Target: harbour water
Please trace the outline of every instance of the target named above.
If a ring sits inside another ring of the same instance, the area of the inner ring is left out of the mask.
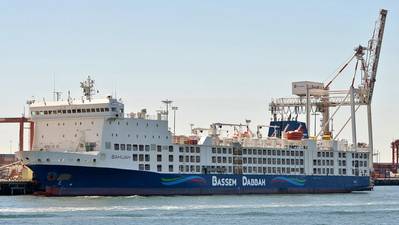
[[[0,196],[0,224],[27,224],[31,225],[38,224],[86,224],[102,224],[106,225],[115,224],[147,224],[151,225],[162,224],[208,224],[319,224],[397,224],[399,220],[399,186],[387,186],[385,187],[375,187],[375,191],[367,192],[357,192],[349,194],[291,195],[255,195],[233,196],[193,196],[151,197],[133,196],[125,197],[46,197],[28,196]]]

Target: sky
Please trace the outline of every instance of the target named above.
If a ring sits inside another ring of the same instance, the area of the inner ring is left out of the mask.
[[[112,93],[123,100],[127,112],[135,112],[146,107],[150,113],[162,107],[161,100],[172,99],[177,107],[176,133],[188,134],[191,122],[200,127],[208,127],[211,122],[233,122],[244,123],[245,119],[252,119],[252,126],[268,123],[271,116],[267,106],[272,98],[291,96],[291,82],[306,80],[325,82],[352,53],[354,47],[360,44],[365,45],[370,37],[380,9],[389,9],[373,101],[373,120],[375,149],[380,153],[380,161],[390,161],[390,142],[399,136],[398,97],[399,27],[399,1],[349,1],[345,0],[327,1],[259,1],[172,1],[14,1],[0,0],[0,88],[1,104],[0,117],[16,117],[27,111],[25,103],[29,99],[52,99],[53,87],[62,92],[65,99],[68,91],[77,98],[82,95],[78,84],[89,75],[94,78],[101,97]],[[0,153],[15,152],[18,147],[18,126],[13,124],[0,124]],[[357,117],[359,141],[367,142],[366,115],[361,109]],[[334,87],[338,89],[348,88],[353,69],[338,80]],[[334,129],[338,130],[349,115],[349,110],[344,110],[334,122]],[[351,140],[350,125],[341,136]]]

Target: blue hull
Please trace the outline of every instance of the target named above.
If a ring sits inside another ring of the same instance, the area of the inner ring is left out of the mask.
[[[217,174],[166,174],[142,171],[128,170],[105,168],[86,167],[51,165],[30,165],[40,189],[47,195],[69,196],[84,195],[202,195],[225,194],[264,194],[287,193],[342,193],[346,192],[370,190],[370,178],[363,176],[306,176],[284,175],[239,175]]]

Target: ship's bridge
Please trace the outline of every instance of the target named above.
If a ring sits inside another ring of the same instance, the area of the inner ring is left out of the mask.
[[[95,117],[100,116],[105,117],[124,118],[124,105],[119,101],[109,96],[109,97],[100,99],[84,100],[85,99],[78,100],[56,101],[52,101],[48,102],[44,101],[32,101],[30,105],[30,109],[32,120],[50,118],[62,118],[85,117]]]

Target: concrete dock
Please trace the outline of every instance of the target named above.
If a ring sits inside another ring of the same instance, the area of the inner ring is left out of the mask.
[[[377,178],[374,180],[374,184],[377,186],[386,186],[399,185],[399,178]]]
[[[31,181],[23,181],[5,180],[0,180],[0,195],[21,195],[32,194],[34,190],[34,183]]]

